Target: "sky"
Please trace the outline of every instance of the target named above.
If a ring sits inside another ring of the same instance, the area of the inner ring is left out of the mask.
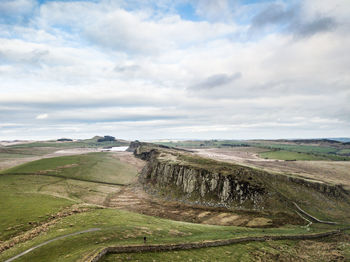
[[[254,0],[92,0],[66,1],[40,0],[0,0],[0,140],[26,139],[87,138],[97,135],[112,135],[118,138],[147,140],[152,139],[246,139],[350,137],[350,0],[264,0],[260,1]]]

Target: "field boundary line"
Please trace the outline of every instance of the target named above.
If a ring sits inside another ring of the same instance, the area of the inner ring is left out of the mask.
[[[105,255],[110,254],[131,253],[154,252],[174,251],[179,250],[186,250],[202,248],[223,246],[235,244],[240,243],[252,242],[257,241],[261,242],[273,240],[275,241],[280,240],[302,240],[317,239],[339,234],[343,231],[350,229],[349,228],[345,228],[321,233],[308,234],[292,235],[281,235],[277,236],[275,235],[271,236],[249,237],[237,238],[233,239],[221,240],[208,241],[187,243],[173,244],[144,245],[135,245],[107,247],[94,254],[89,256],[84,262],[97,262],[101,260]]]
[[[131,184],[123,184],[107,182],[92,180],[77,178],[75,178],[63,176],[51,174],[33,173],[2,173],[0,176],[3,175],[25,175],[40,176],[44,176],[55,177],[59,178],[75,180],[79,181],[96,183],[103,184],[119,186],[128,186]]]
[[[315,222],[325,224],[336,225],[339,223],[335,222],[329,221],[324,221],[317,218],[311,215],[302,209],[294,202],[293,203],[298,210],[300,212]]]

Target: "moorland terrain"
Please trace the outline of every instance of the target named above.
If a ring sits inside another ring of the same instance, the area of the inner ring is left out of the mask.
[[[98,261],[341,261],[350,260],[350,211],[350,143],[330,140],[286,140],[222,141],[218,140],[202,141],[162,141],[155,144],[135,142],[131,144],[128,151],[112,151],[113,147],[129,146],[130,142],[123,140],[114,140],[107,136],[83,140],[2,142],[0,146],[0,205],[1,209],[0,226],[0,261],[41,261],[93,261],[94,257],[107,247],[187,244],[257,237],[272,238],[278,236],[307,236],[314,234],[332,232],[337,234],[315,239],[277,239],[269,241],[254,241],[197,249],[154,252],[106,254]],[[21,255],[31,248],[35,249]]]

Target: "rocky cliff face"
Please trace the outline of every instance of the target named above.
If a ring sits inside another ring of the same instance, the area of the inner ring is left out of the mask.
[[[229,206],[242,207],[254,209],[259,209],[263,207],[264,197],[267,193],[263,186],[259,186],[253,185],[234,176],[227,176],[217,173],[212,173],[204,169],[199,169],[182,165],[164,162],[153,158],[144,168],[140,177],[140,181],[146,185],[150,185],[155,189],[159,191],[170,193],[174,198],[211,206]]]
[[[292,201],[296,201],[299,196],[302,197],[302,193],[311,191],[324,194],[330,197],[340,197],[344,195],[343,189],[339,186],[335,186],[309,181],[299,178],[273,174],[247,167],[220,163],[216,164],[221,168],[216,168],[215,161],[211,161],[209,165],[203,165],[193,164],[194,160],[186,161],[182,161],[181,156],[182,153],[174,152],[169,149],[160,147],[153,147],[148,144],[139,143],[135,148],[134,155],[148,161],[139,178],[140,182],[145,186],[146,190],[163,195],[164,197],[179,200],[186,202],[210,206],[216,206],[239,209],[258,210],[280,210],[291,205]],[[291,200],[287,195],[293,195]]]

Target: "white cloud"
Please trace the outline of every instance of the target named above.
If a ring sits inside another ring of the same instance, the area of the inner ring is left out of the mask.
[[[45,119],[49,118],[48,117],[48,114],[40,114],[36,116],[36,119],[40,120]]]
[[[350,130],[350,79],[348,69],[350,65],[350,36],[339,29],[314,34],[308,38],[296,39],[293,32],[273,32],[243,41],[240,35],[248,32],[249,26],[238,25],[231,19],[215,17],[228,5],[229,13],[233,7],[243,9],[233,11],[239,13],[246,9],[238,5],[233,6],[229,1],[218,1],[213,9],[209,8],[213,3],[199,1],[196,6],[198,14],[209,18],[204,21],[189,21],[183,19],[170,7],[166,10],[166,0],[161,8],[167,12],[152,10],[150,3],[145,10],[133,9],[124,9],[125,3],[108,1],[94,2],[62,2],[54,1],[41,5],[40,10],[28,25],[0,25],[0,77],[0,122],[12,124],[0,126],[0,134],[25,134],[34,136],[35,133],[61,137],[63,132],[68,137],[71,131],[78,136],[88,136],[101,132],[113,132],[126,138],[189,137],[216,138],[249,138],[262,136],[279,137],[311,136],[313,130],[316,137],[346,135]],[[318,13],[326,13],[340,24],[347,19],[339,8],[344,2],[337,0],[337,4],[326,4],[330,1],[320,1],[319,8],[312,8],[307,1],[301,8],[310,19]],[[45,127],[40,120],[33,124],[30,119],[45,120]],[[206,88],[190,88],[195,86],[201,86]]]

